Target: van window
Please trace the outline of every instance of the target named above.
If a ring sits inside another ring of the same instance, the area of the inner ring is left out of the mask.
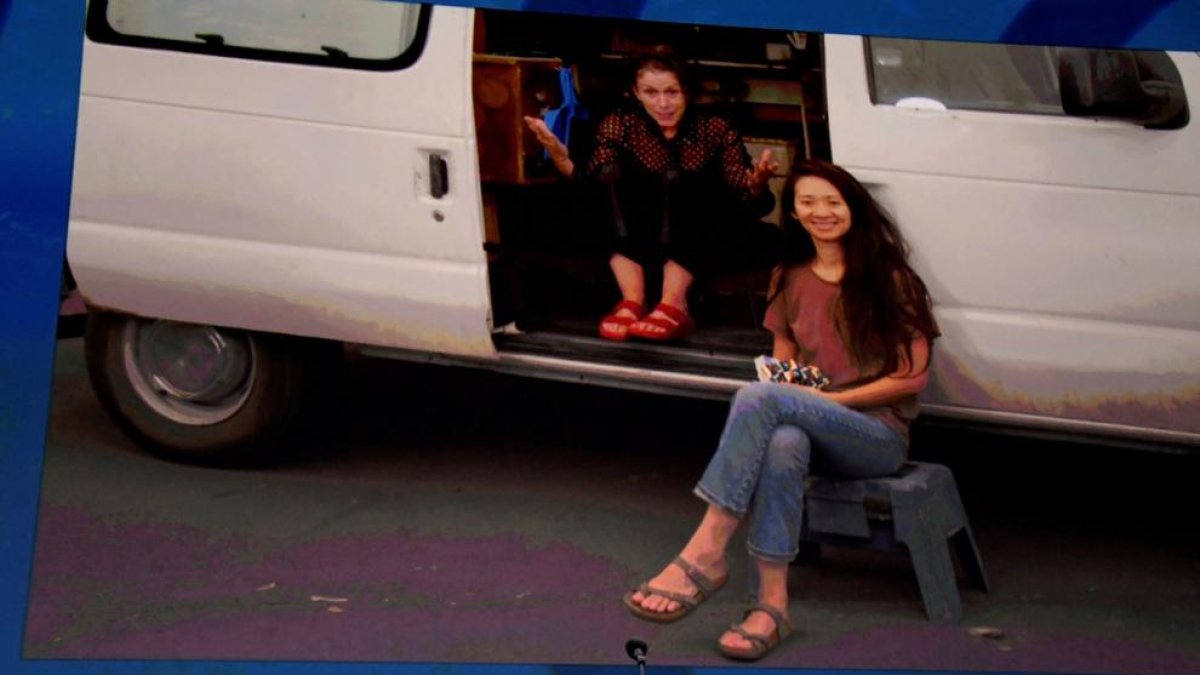
[[[1064,114],[1059,95],[1057,56],[1053,48],[1040,46],[917,40],[886,38],[869,38],[867,42],[873,101],[877,104],[895,104],[903,99],[916,97],[936,100],[947,108],[1025,113]]]
[[[1090,60],[1109,69],[1102,76],[1105,83],[1128,83],[1125,95],[1116,92],[1118,99],[1127,97],[1129,104],[1158,92],[1174,91],[1179,104],[1186,107],[1182,79],[1167,54],[1161,51],[1102,50],[1080,48],[916,40],[888,38],[868,38],[867,43],[871,95],[873,103],[893,105],[907,98],[932,99],[947,108],[1018,113],[1065,114],[1060,91],[1059,70],[1061,57]],[[1184,113],[1177,116],[1174,127],[1187,122]]]
[[[94,0],[88,14],[88,35],[95,41],[227,56],[379,70],[403,68],[416,60],[422,47],[428,18],[428,7],[419,4],[376,0],[183,0]]]

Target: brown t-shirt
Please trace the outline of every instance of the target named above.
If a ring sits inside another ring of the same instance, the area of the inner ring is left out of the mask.
[[[827,390],[838,391],[853,388],[878,378],[878,364],[855,364],[840,330],[840,285],[825,281],[816,276],[809,265],[791,267],[785,270],[779,282],[779,292],[766,310],[764,326],[774,334],[788,335],[798,346],[796,360],[802,364],[816,365],[831,380]],[[863,413],[876,417],[908,439],[910,423],[918,413],[917,397],[912,395],[882,406],[860,409]]]

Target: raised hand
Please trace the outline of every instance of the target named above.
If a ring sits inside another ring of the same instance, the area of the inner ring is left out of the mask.
[[[570,158],[568,148],[549,129],[541,118],[525,116],[524,121],[533,132],[536,138],[548,151],[557,169],[564,175],[569,177],[573,174],[574,168],[573,162]]]
[[[776,172],[779,168],[779,163],[772,160],[772,153],[769,148],[764,148],[758,160],[753,163],[752,168],[747,171],[747,179],[748,185],[752,193],[759,194],[766,185],[768,181]]]

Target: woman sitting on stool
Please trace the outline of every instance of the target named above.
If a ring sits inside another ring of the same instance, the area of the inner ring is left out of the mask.
[[[727,580],[726,548],[742,518],[748,521],[747,546],[758,576],[757,601],[719,640],[719,649],[730,658],[758,659],[789,634],[787,575],[789,561],[796,556],[803,513],[805,480],[811,467],[828,476],[857,479],[894,474],[907,458],[909,424],[917,413],[917,395],[926,385],[932,341],[939,335],[926,287],[907,262],[907,250],[899,232],[856,178],[830,163],[809,160],[799,165],[784,192],[789,261],[779,268],[764,324],[774,335],[774,357],[817,366],[829,381],[826,389],[771,382],[753,383],[737,392],[716,451],[695,491],[709,505],[698,527],[677,558],[655,577],[623,598],[626,605],[636,616],[661,623],[681,619]]]

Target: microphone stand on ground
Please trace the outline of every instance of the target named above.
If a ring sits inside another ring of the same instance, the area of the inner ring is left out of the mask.
[[[645,675],[645,671],[646,661],[645,657],[648,652],[648,645],[642,640],[638,638],[630,638],[625,644],[625,648],[627,655],[638,663],[639,667],[639,675]]]

